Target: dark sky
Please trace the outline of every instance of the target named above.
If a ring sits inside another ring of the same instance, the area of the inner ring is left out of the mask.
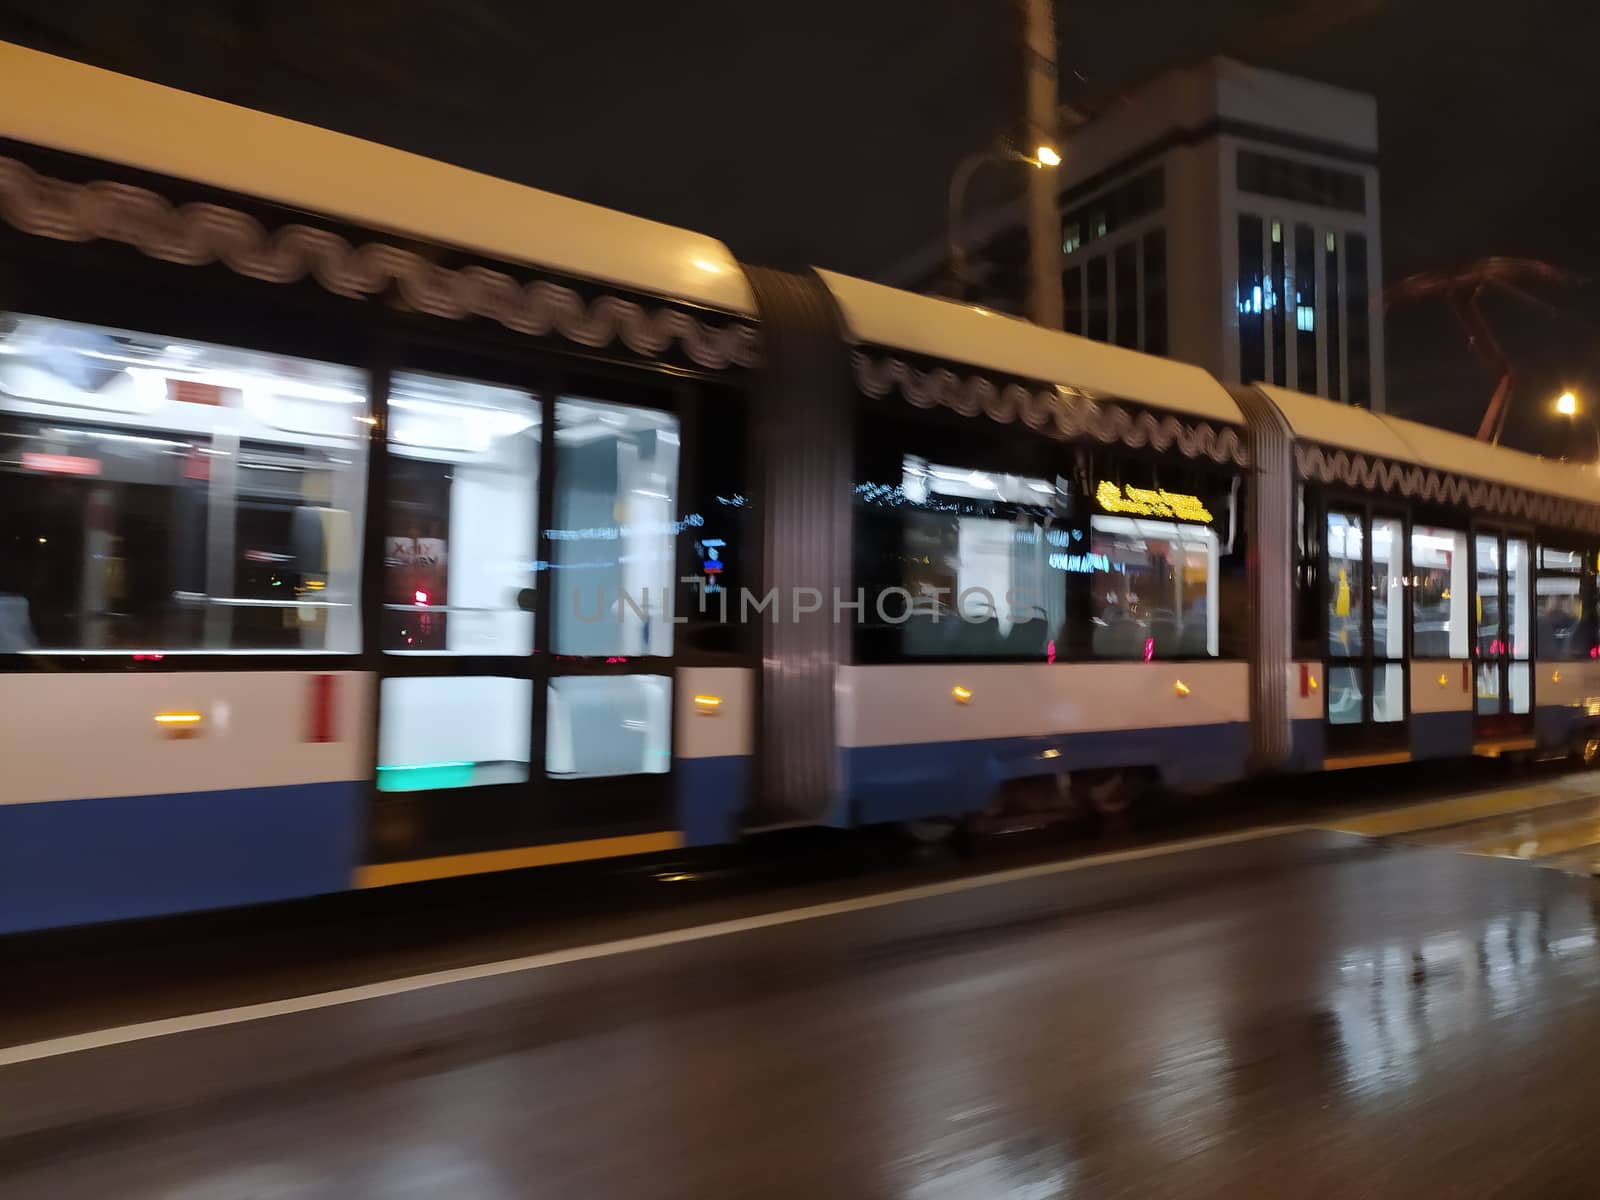
[[[946,184],[953,164],[1018,119],[1021,92],[1016,0],[741,0],[559,4],[525,0],[284,5],[248,0],[0,0],[0,37],[381,141],[558,192],[712,233],[744,257],[789,265],[808,261],[868,276],[943,229]],[[1380,117],[1384,253],[1387,281],[1496,254],[1540,258],[1585,277],[1600,277],[1600,223],[1595,214],[1600,97],[1590,62],[1600,39],[1600,5],[1569,0],[1134,0],[1089,4],[1059,5],[1064,100],[1100,98],[1163,67],[1219,52],[1376,94]],[[1600,287],[1538,288],[1549,309],[1520,300],[1493,300],[1495,323],[1522,374],[1507,442],[1559,454],[1565,432],[1544,405],[1562,382],[1582,384],[1600,406]],[[1399,307],[1389,315],[1389,396],[1394,411],[1471,431],[1495,382],[1474,360],[1450,313],[1439,302]]]

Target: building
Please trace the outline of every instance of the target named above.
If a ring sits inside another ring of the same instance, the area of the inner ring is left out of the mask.
[[[1194,363],[1234,382],[1267,381],[1382,411],[1384,407],[1382,284],[1376,105],[1370,96],[1217,57],[1158,76],[1119,95],[1076,128],[1064,142],[1060,184],[1065,329],[1069,332]],[[1005,311],[1020,312],[1026,295],[1027,248],[1024,211],[1019,205],[967,217],[961,236],[982,276],[965,297]],[[951,292],[943,240],[882,275],[885,281],[925,291]]]

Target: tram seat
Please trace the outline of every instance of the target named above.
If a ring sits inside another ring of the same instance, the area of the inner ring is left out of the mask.
[[[1183,627],[1177,619],[1170,617],[1159,617],[1150,621],[1149,636],[1153,643],[1153,652],[1155,657],[1164,658],[1176,657],[1183,653],[1182,642],[1182,633]]]
[[[1014,624],[1003,639],[1001,652],[1007,659],[1020,660],[1042,660],[1047,656],[1050,638],[1049,623],[1042,617]]]
[[[1122,618],[1104,626],[1096,627],[1092,640],[1095,657],[1106,658],[1137,659],[1143,658],[1148,633],[1144,623],[1132,618]]]
[[[1189,621],[1183,625],[1179,643],[1179,655],[1186,658],[1196,658],[1205,657],[1210,653],[1206,625],[1199,621]]]

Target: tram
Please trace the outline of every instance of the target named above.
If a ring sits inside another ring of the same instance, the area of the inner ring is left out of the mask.
[[[820,270],[797,274],[741,264],[715,240],[20,48],[0,44],[0,818],[0,933],[250,904],[473,873],[721,843],[771,826],[951,823],[1045,793],[1115,807],[1143,780],[1177,786],[1471,753],[1596,755],[1600,717],[1595,601],[1600,484],[1589,472],[1273,387],[1228,388],[1199,369]]]

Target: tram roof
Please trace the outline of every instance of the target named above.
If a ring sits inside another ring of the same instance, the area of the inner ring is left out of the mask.
[[[747,280],[728,248],[715,239],[496,178],[375,143],[0,42],[0,136],[171,176],[506,261],[536,266],[746,315],[756,313]]]
[[[1593,469],[1492,445],[1436,427],[1261,383],[1257,386],[1284,415],[1296,439],[1373,455],[1592,504],[1600,504],[1600,478]]]
[[[1044,328],[979,307],[917,294],[819,269],[818,274],[837,302],[849,333],[855,340],[989,369],[1019,377],[1078,388],[1210,420],[1242,425],[1246,419],[1235,401],[1222,385],[1200,368]]]

